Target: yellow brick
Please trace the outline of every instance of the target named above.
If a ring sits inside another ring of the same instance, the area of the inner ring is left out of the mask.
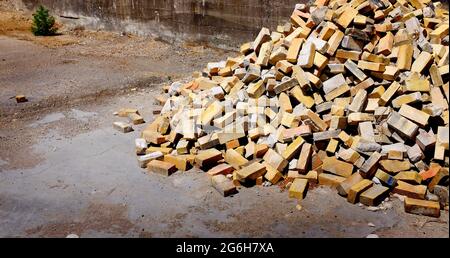
[[[431,61],[433,56],[429,53],[424,51],[423,50],[417,59],[416,59],[412,65],[411,70],[411,72],[414,72],[421,73],[424,69],[430,62]]]
[[[295,198],[301,200],[305,197],[308,186],[308,180],[306,179],[296,178],[292,184],[289,190],[289,198]]]
[[[357,51],[351,51],[340,49],[338,49],[336,53],[336,58],[348,59],[356,61],[358,61],[360,60],[361,52]]]
[[[336,159],[335,157],[328,157],[323,160],[322,170],[323,168],[323,170],[334,174],[340,176],[347,178],[353,173],[353,165]]]
[[[299,152],[301,145],[305,142],[303,138],[300,136],[299,136],[290,144],[282,154],[282,157],[287,160],[289,161]]]
[[[300,49],[304,41],[304,39],[300,38],[296,38],[292,40],[292,41],[288,51],[287,58],[286,60],[292,63],[297,63],[297,59],[299,54]]]
[[[365,179],[361,181],[352,186],[349,191],[347,198],[347,201],[353,204],[354,204],[360,201],[359,200],[360,194],[368,189],[373,186],[373,182],[371,180]]]
[[[347,28],[356,16],[358,13],[358,11],[350,6],[346,7],[341,15],[337,20],[336,23],[343,27],[343,28]]]
[[[430,117],[428,114],[420,110],[414,108],[408,105],[404,104],[405,105],[402,105],[399,111],[399,114],[406,118],[415,122],[424,127],[425,126],[428,124],[428,121]]]
[[[358,61],[358,67],[361,69],[373,71],[378,72],[384,72],[385,70],[385,66],[384,64],[371,62],[363,61],[359,60],[361,61]]]
[[[301,103],[303,103],[307,108],[311,108],[315,104],[314,99],[313,97],[305,95],[303,91],[299,86],[295,86],[291,91],[291,95]]]
[[[440,217],[440,206],[439,202],[428,201],[415,199],[407,197],[404,203],[404,207],[406,212],[409,213],[434,217]]]

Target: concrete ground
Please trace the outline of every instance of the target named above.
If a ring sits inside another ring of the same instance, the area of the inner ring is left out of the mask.
[[[218,61],[233,53],[195,46],[172,46],[148,39],[89,32],[75,32],[51,40],[64,40],[68,44],[57,44],[34,40],[23,33],[4,33],[0,40],[0,237],[64,237],[71,233],[84,237],[365,237],[371,233],[383,237],[449,237],[449,211],[443,211],[439,219],[406,214],[399,199],[392,198],[384,204],[385,210],[370,211],[365,207],[349,204],[332,189],[320,186],[309,191],[301,210],[297,210],[295,201],[289,198],[278,186],[243,188],[234,197],[222,198],[210,185],[208,176],[200,171],[179,172],[167,178],[148,173],[138,167],[134,153],[134,140],[145,125],[135,126],[135,132],[122,134],[112,129],[112,122],[122,120],[112,115],[121,107],[138,108],[148,123],[153,120],[154,98],[161,93],[161,87],[176,79],[187,78],[194,70],[200,70],[207,61]],[[31,101],[18,105],[10,97],[18,94],[26,94]]]

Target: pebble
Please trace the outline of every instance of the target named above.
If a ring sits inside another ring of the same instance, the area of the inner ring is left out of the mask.
[[[70,234],[65,237],[67,238],[79,238],[79,236],[75,234]]]
[[[379,236],[375,234],[370,234],[365,238],[379,238]]]
[[[379,207],[371,206],[366,208],[368,209],[366,210],[370,211],[374,211],[372,212],[378,211],[381,209]]]
[[[374,227],[376,226],[372,223],[368,223],[368,226],[370,227]]]
[[[372,181],[374,181],[372,182],[378,185],[381,185],[381,182],[378,178],[374,177],[373,177]]]

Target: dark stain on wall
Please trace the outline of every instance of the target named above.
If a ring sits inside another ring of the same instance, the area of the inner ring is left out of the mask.
[[[120,31],[128,31],[149,35],[157,36],[167,40],[187,40],[231,47],[235,47],[242,43],[253,39],[263,26],[275,29],[277,25],[286,22],[289,18],[296,4],[307,0],[282,0],[278,1],[262,0],[23,0],[28,9],[32,10],[40,4],[47,6],[55,15],[66,16],[80,16],[80,20],[84,19],[86,27],[95,28],[101,27],[107,30]]]

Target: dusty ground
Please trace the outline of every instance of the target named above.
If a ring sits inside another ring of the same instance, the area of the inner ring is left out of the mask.
[[[388,203],[392,209],[373,212],[357,205],[350,205],[330,188],[318,187],[309,192],[301,210],[297,211],[295,201],[288,199],[287,194],[275,186],[267,188],[257,187],[240,189],[240,194],[224,199],[210,187],[207,176],[196,170],[163,178],[139,169],[133,153],[133,141],[143,126],[135,126],[135,132],[124,135],[113,130],[110,124],[118,119],[111,114],[121,107],[134,107],[140,109],[147,122],[153,119],[154,97],[161,93],[161,87],[175,80],[186,78],[194,71],[201,69],[207,61],[217,61],[234,54],[199,46],[173,46],[149,39],[101,32],[69,31],[58,37],[37,39],[30,35],[26,25],[27,19],[15,12],[0,11],[0,237],[63,237],[72,233],[85,237],[338,237],[364,237],[371,233],[384,237],[449,237],[448,212],[443,212],[439,220],[404,213],[401,202],[394,197]],[[17,94],[26,94],[30,101],[24,104],[17,104],[9,98]]]

